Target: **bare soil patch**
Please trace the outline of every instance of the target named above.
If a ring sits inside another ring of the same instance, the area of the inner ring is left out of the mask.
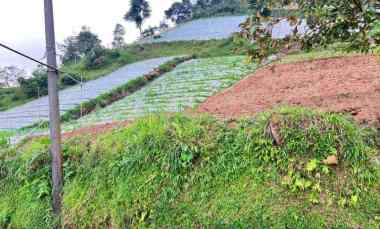
[[[123,122],[115,122],[103,124],[100,124],[82,128],[69,132],[63,134],[63,138],[64,140],[69,139],[75,137],[85,136],[94,137],[98,136],[100,134],[106,133],[115,129],[129,125],[130,121],[125,121]]]
[[[234,86],[208,99],[199,107],[199,111],[209,113],[219,118],[225,119],[256,115],[256,113],[282,105],[293,105],[310,107],[326,111],[349,113],[359,122],[376,122],[380,121],[380,57],[372,56],[356,56],[352,57],[331,58],[288,64],[276,64],[263,68]]]

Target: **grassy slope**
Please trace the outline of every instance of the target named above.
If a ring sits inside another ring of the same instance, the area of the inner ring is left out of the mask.
[[[278,61],[279,64],[283,64],[299,62],[306,61],[310,61],[318,59],[332,58],[337,57],[347,57],[357,55],[361,55],[358,53],[350,53],[332,49],[328,49],[326,50],[316,50],[309,52],[304,52],[296,53],[289,55]]]
[[[375,152],[369,136],[352,122],[338,115],[314,112],[302,109],[284,108],[259,115],[255,122],[244,120],[235,125],[220,123],[209,117],[188,117],[181,115],[148,117],[133,124],[129,127],[99,136],[95,139],[84,136],[64,143],[65,177],[63,223],[69,228],[124,228],[126,224],[144,228],[198,227],[225,228],[348,228],[378,228],[380,224],[380,172],[367,161]],[[50,197],[48,139],[40,139],[28,143],[19,149],[24,153],[14,162],[0,160],[0,227],[9,226],[13,228],[50,228],[54,221],[50,213]],[[277,147],[266,133],[269,120],[281,127],[280,135],[284,143]],[[339,159],[339,167],[324,166],[322,160],[335,153]],[[8,158],[15,153],[10,150]]]

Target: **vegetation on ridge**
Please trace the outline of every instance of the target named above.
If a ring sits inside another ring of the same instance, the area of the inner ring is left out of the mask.
[[[161,116],[152,116],[139,120],[127,127],[96,137],[83,136],[69,140],[64,145],[64,159],[65,183],[62,219],[64,227],[85,228],[122,228],[126,226],[147,227],[162,227],[181,226],[185,227],[296,228],[348,228],[357,226],[377,228],[380,224],[380,177],[379,168],[375,167],[368,161],[376,152],[368,134],[351,121],[339,115],[327,113],[320,113],[300,108],[282,108],[260,114],[254,119],[242,120],[236,123],[221,123],[209,117],[190,117],[178,114],[169,117]],[[15,152],[11,150],[0,158],[0,227],[17,228],[50,228],[54,223],[50,209],[50,169],[49,142],[45,137],[25,144],[18,150],[23,153],[11,161],[6,159],[14,156]],[[268,129],[271,123],[280,128],[277,134],[281,141],[277,146]],[[323,160],[332,155],[337,157],[338,165],[326,165]]]

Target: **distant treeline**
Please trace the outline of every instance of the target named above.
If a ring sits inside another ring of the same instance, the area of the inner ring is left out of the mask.
[[[178,24],[194,19],[205,18],[210,17],[232,15],[244,15],[250,13],[250,1],[234,0],[199,0],[193,4],[190,0],[182,0],[182,2],[177,2],[172,5],[165,13],[167,19],[169,19]],[[296,10],[283,9],[279,8],[271,11],[271,15],[274,17],[286,16],[290,14],[293,14]]]

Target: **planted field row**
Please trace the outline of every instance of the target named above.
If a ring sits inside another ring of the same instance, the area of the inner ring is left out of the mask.
[[[192,60],[180,65],[173,71],[166,74],[135,93],[123,99],[118,101],[103,109],[98,110],[78,120],[67,123],[64,127],[65,130],[69,130],[84,126],[100,123],[129,120],[144,116],[152,113],[163,112],[180,112],[189,107],[192,108],[205,100],[210,96],[221,90],[230,86],[255,70],[256,64],[247,64],[242,56],[233,56],[231,57],[222,57]]]

